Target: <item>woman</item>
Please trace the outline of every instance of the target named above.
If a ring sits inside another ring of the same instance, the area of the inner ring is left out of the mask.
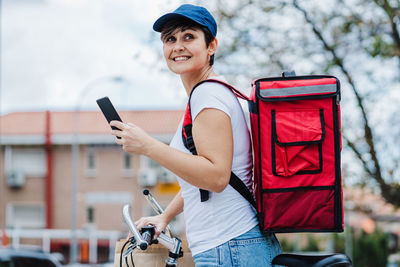
[[[271,259],[280,252],[280,246],[274,235],[263,237],[258,227],[256,212],[245,198],[244,198],[228,184],[232,170],[247,185],[251,188],[252,166],[252,157],[250,137],[243,112],[237,99],[231,91],[220,83],[204,82],[195,89],[191,97],[191,113],[193,125],[192,131],[198,155],[193,155],[185,147],[182,140],[182,121],[169,147],[152,138],[135,125],[114,121],[109,124],[120,129],[111,132],[116,136],[121,138],[116,140],[127,152],[145,155],[176,174],[181,188],[179,192],[161,215],[142,218],[136,222],[138,228],[150,224],[156,226],[156,237],[177,214],[184,212],[186,227],[186,235],[196,266],[271,266]],[[218,43],[216,38],[217,26],[211,14],[203,7],[185,4],[174,11],[159,18],[153,26],[154,31],[161,32],[164,57],[170,70],[179,75],[188,96],[198,82],[212,78],[223,80],[225,79],[215,73],[212,67]],[[209,191],[209,200],[202,202],[200,201],[199,188]]]

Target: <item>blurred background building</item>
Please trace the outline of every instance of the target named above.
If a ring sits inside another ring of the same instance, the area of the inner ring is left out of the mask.
[[[153,214],[142,195],[143,188],[149,188],[161,205],[166,206],[179,189],[175,176],[147,157],[125,153],[120,146],[115,143],[115,137],[110,134],[110,129],[102,113],[98,111],[58,112],[46,111],[44,112],[16,112],[3,115],[0,121],[2,147],[0,182],[1,189],[0,200],[0,225],[2,229],[3,243],[7,237],[8,242],[15,246],[26,244],[37,245],[50,252],[60,251],[67,260],[70,252],[71,222],[71,197],[77,196],[77,207],[76,214],[80,262],[110,261],[114,253],[113,247],[117,239],[126,237],[127,229],[123,222],[121,213],[123,204],[132,204],[132,215],[134,219]],[[162,142],[169,143],[183,114],[182,110],[121,111],[120,115],[123,120],[134,123]],[[78,140],[79,146],[77,192],[71,192],[73,164],[72,145]],[[173,229],[177,235],[183,231],[183,221],[179,216],[173,224]],[[77,129],[78,139],[74,138],[74,129]],[[76,117],[79,122],[79,127],[75,127]]]

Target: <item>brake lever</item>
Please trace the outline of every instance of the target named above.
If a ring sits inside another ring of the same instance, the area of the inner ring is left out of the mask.
[[[124,254],[123,255],[124,258],[128,257],[133,251],[136,246],[136,244],[132,243],[128,246],[128,247]]]
[[[149,204],[158,215],[162,214],[163,213],[163,209],[162,208],[155,199],[147,188],[143,190],[143,195],[144,195]],[[164,231],[163,231],[171,237],[173,236],[169,225],[167,225]]]

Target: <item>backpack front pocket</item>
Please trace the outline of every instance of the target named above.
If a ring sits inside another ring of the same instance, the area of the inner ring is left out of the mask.
[[[323,109],[307,109],[303,110],[280,110],[282,111],[271,110],[272,124],[272,169],[275,176],[290,176],[298,174],[312,174],[322,172],[322,143],[325,137],[325,129],[323,113]]]

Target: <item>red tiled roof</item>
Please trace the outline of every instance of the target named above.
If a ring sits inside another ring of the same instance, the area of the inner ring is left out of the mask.
[[[79,124],[79,134],[108,134],[110,129],[103,115],[100,111],[81,111],[76,114],[73,112],[56,112],[52,111],[50,114],[50,129],[52,134],[73,134],[75,130],[76,124],[75,116],[77,116],[77,120]],[[130,122],[140,127],[150,134],[171,134],[175,132],[179,122],[183,115],[184,110],[160,110],[150,111],[120,111],[120,116],[124,122]],[[0,135],[41,135],[45,134],[46,120],[46,111],[41,112],[15,112],[1,116],[0,121]]]

